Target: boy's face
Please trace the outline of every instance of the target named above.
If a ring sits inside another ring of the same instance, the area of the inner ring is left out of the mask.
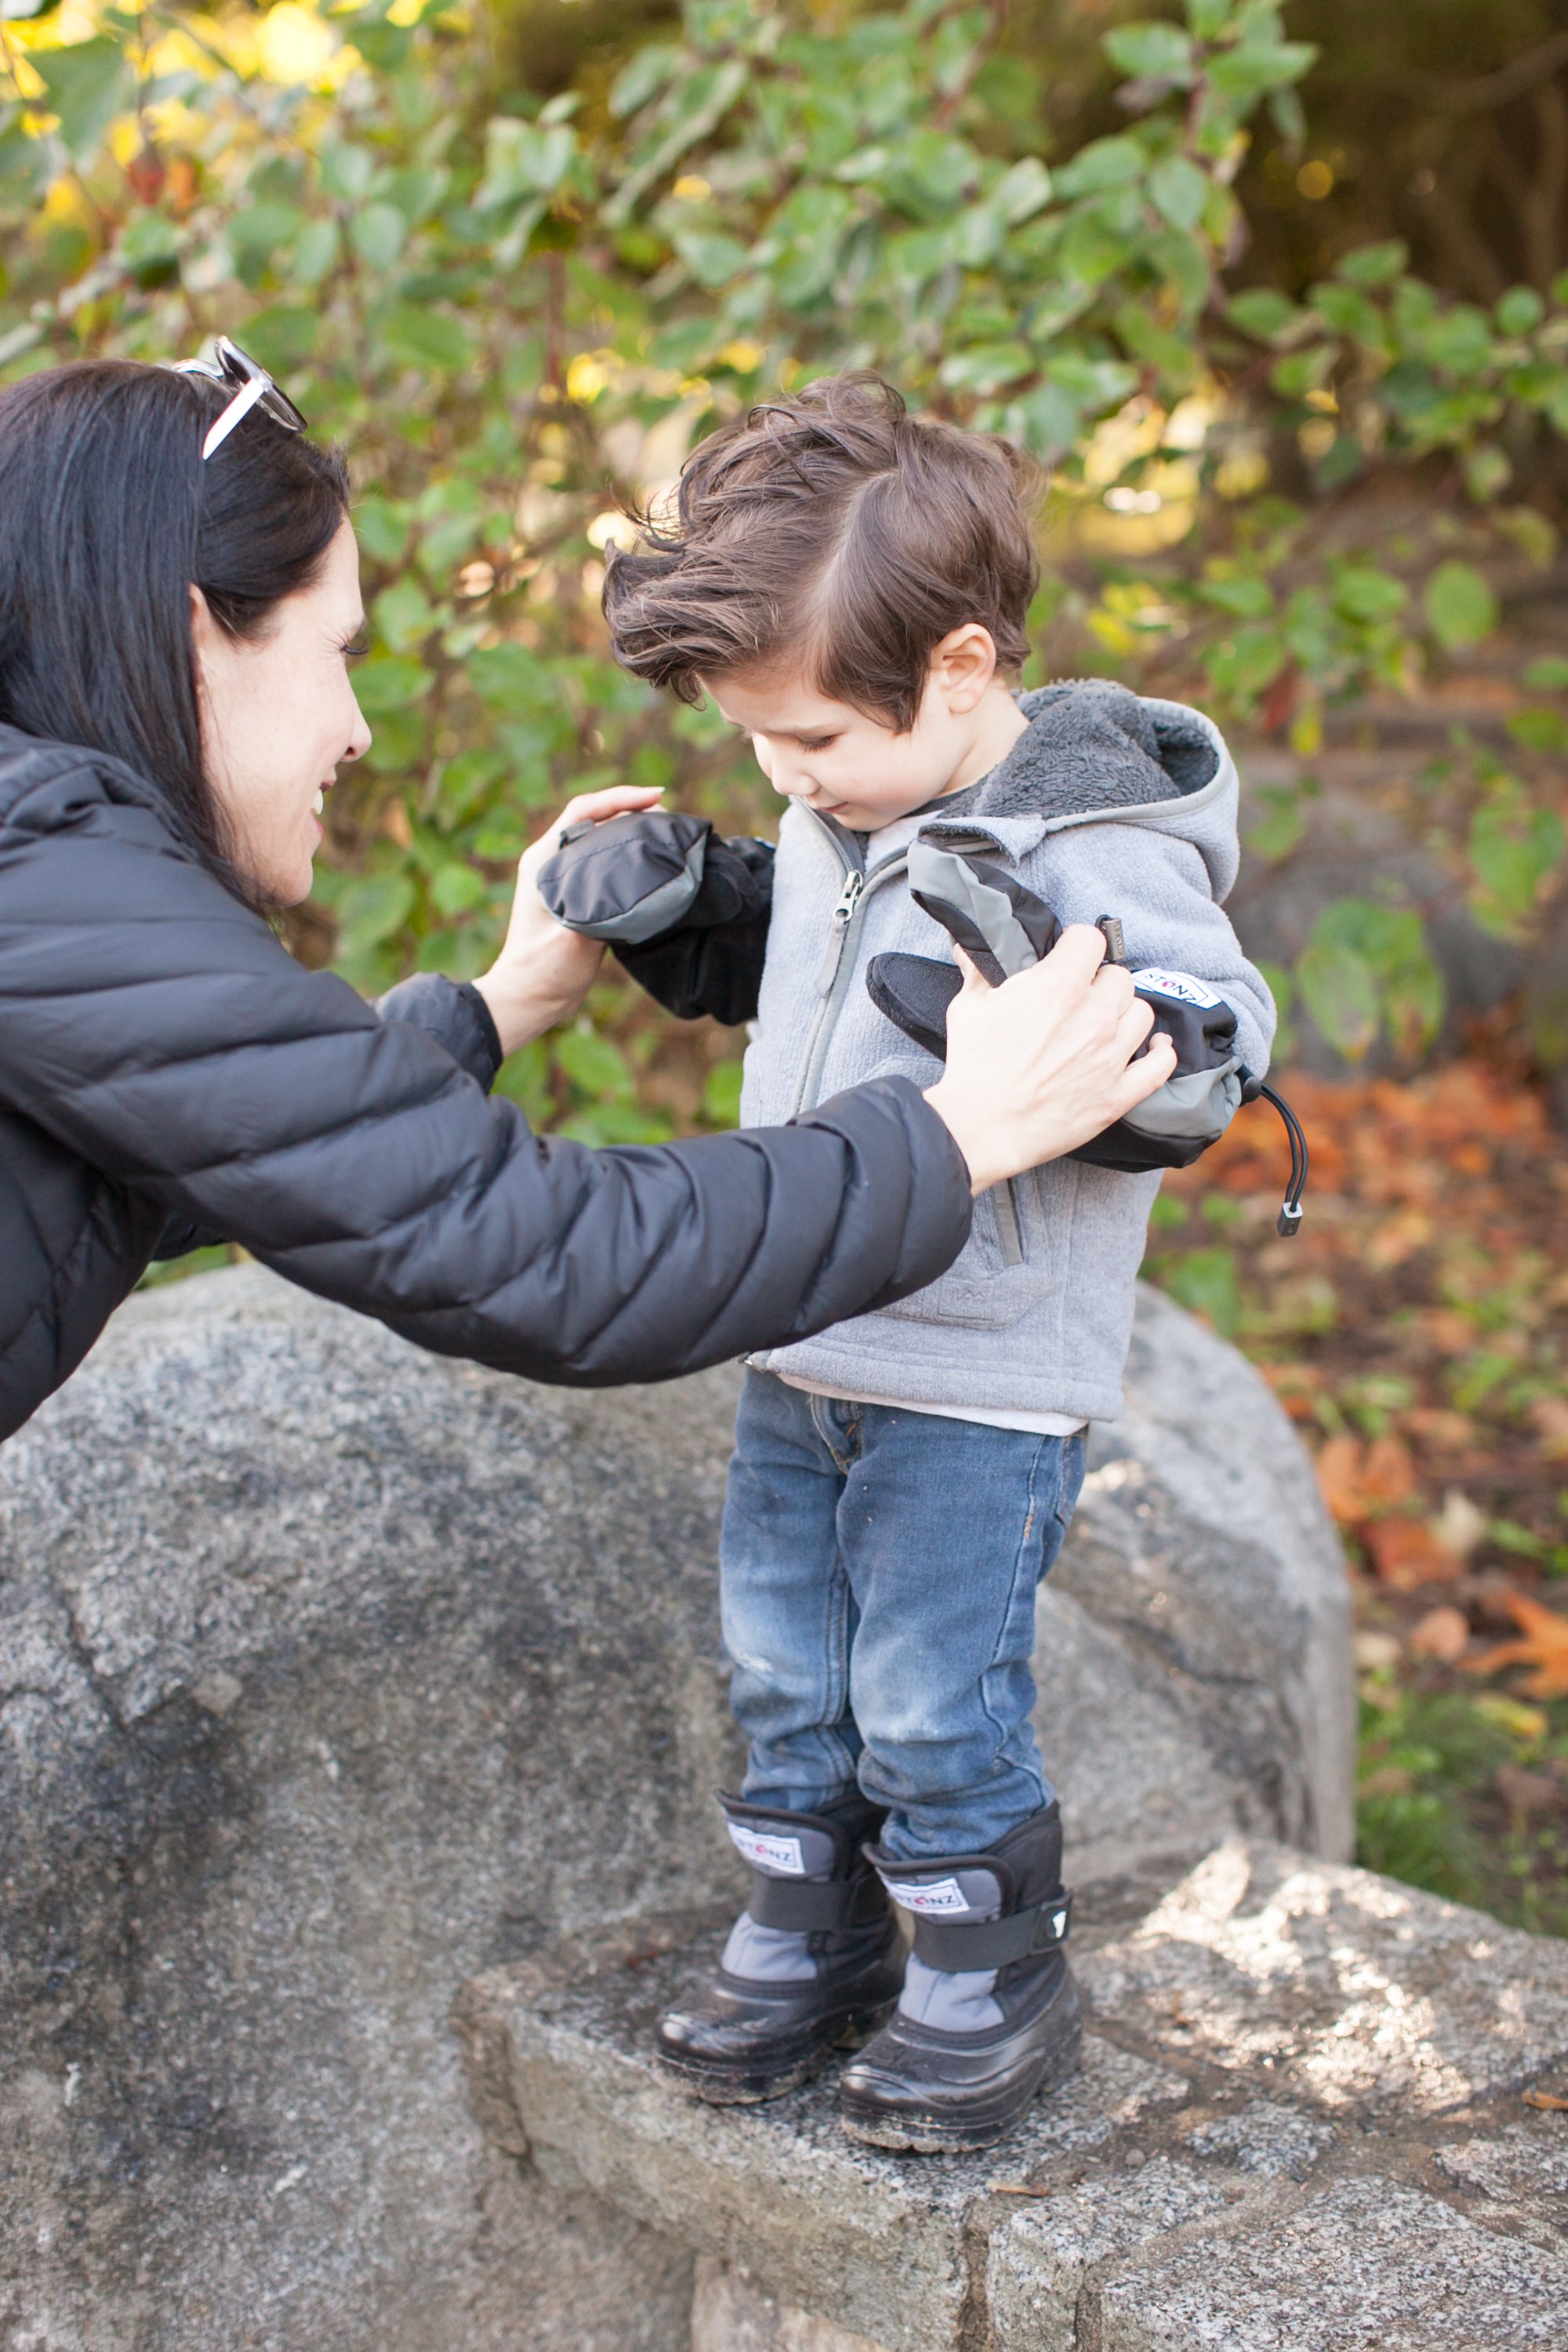
[[[828,699],[801,676],[736,670],[703,681],[723,716],[750,735],[758,763],[775,789],[856,832],[873,832],[985,774],[1025,725],[1005,685],[994,676],[994,652],[985,631],[954,632],[952,661],[939,647],[916,726],[907,734],[850,705]],[[984,640],[982,647],[956,644],[959,637]]]

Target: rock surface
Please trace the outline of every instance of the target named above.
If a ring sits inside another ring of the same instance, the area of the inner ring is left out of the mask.
[[[992,2154],[911,2160],[857,2145],[839,2131],[831,2078],[763,2107],[710,2110],[685,2100],[659,2076],[649,2053],[656,2014],[712,1965],[718,1935],[672,1916],[622,1927],[596,1951],[573,1944],[474,1980],[458,2005],[477,2098],[559,2183],[599,2191],[639,2224],[690,2243],[704,2259],[703,2294],[748,2352],[849,2352],[868,2340],[881,2352],[1478,2352],[1496,2343],[1558,2347],[1568,2304],[1568,2115],[1521,2104],[1526,2084],[1568,2083],[1568,1944],[1528,1936],[1373,1875],[1237,1840],[1209,1856],[1134,1928],[1079,1955],[1089,2023],[1081,2071]]]
[[[669,1907],[732,1905],[738,1878],[709,1797],[737,1769],[716,1633],[714,1538],[737,1375],[727,1369],[658,1391],[567,1394],[441,1361],[248,1267],[145,1294],[124,1309],[80,1373],[0,1455],[0,2122],[11,2168],[0,2219],[0,2345],[100,2352],[674,2352],[689,2339],[692,2241],[608,2213],[593,2195],[521,2167],[464,2109],[447,2014],[457,1986],[571,1931]],[[1237,1826],[1342,1853],[1349,1832],[1348,1632],[1338,1555],[1299,1448],[1267,1390],[1232,1351],[1152,1296],[1142,1303],[1124,1422],[1100,1436],[1086,1504],[1041,1609],[1041,1727],[1075,1834],[1073,1872],[1108,1916],[1134,1917],[1193,1856]]]

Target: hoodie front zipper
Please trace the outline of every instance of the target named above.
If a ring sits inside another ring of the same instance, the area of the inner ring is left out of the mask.
[[[843,887],[831,912],[828,936],[817,978],[817,1002],[787,1117],[792,1119],[815,1108],[832,1034],[847,993],[856,963],[851,943],[863,919],[864,901],[888,881],[895,879],[907,870],[907,851],[888,857],[868,872],[852,863],[837,830],[807,810],[839,859],[844,874]],[[1016,1265],[1024,1260],[1017,1198],[1012,1179],[992,1189],[1004,1266]],[[993,836],[980,834],[976,845],[999,846]]]
[[[823,1069],[834,1029],[847,992],[855,961],[853,947],[868,897],[906,870],[907,857],[901,853],[885,859],[868,874],[863,865],[854,864],[839,832],[809,810],[804,811],[816,823],[841,865],[844,883],[831,913],[823,961],[817,974],[817,1002],[798,1068],[787,1118],[793,1119],[816,1106]]]

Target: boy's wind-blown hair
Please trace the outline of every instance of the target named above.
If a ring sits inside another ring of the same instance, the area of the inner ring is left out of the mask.
[[[910,730],[917,721],[933,650],[952,629],[972,622],[990,630],[1003,672],[1016,672],[1028,654],[1025,618],[1039,575],[1029,508],[1038,478],[1031,459],[1005,442],[909,415],[899,394],[874,374],[853,374],[817,382],[797,396],[759,404],[703,441],[684,466],[673,519],[644,518],[637,547],[608,563],[603,601],[616,658],[627,670],[698,704],[705,677],[742,669],[800,669],[819,692]]]

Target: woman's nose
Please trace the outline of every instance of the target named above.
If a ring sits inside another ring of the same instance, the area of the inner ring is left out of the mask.
[[[355,699],[354,709],[354,726],[343,757],[352,762],[364,756],[373,742],[373,734]]]

